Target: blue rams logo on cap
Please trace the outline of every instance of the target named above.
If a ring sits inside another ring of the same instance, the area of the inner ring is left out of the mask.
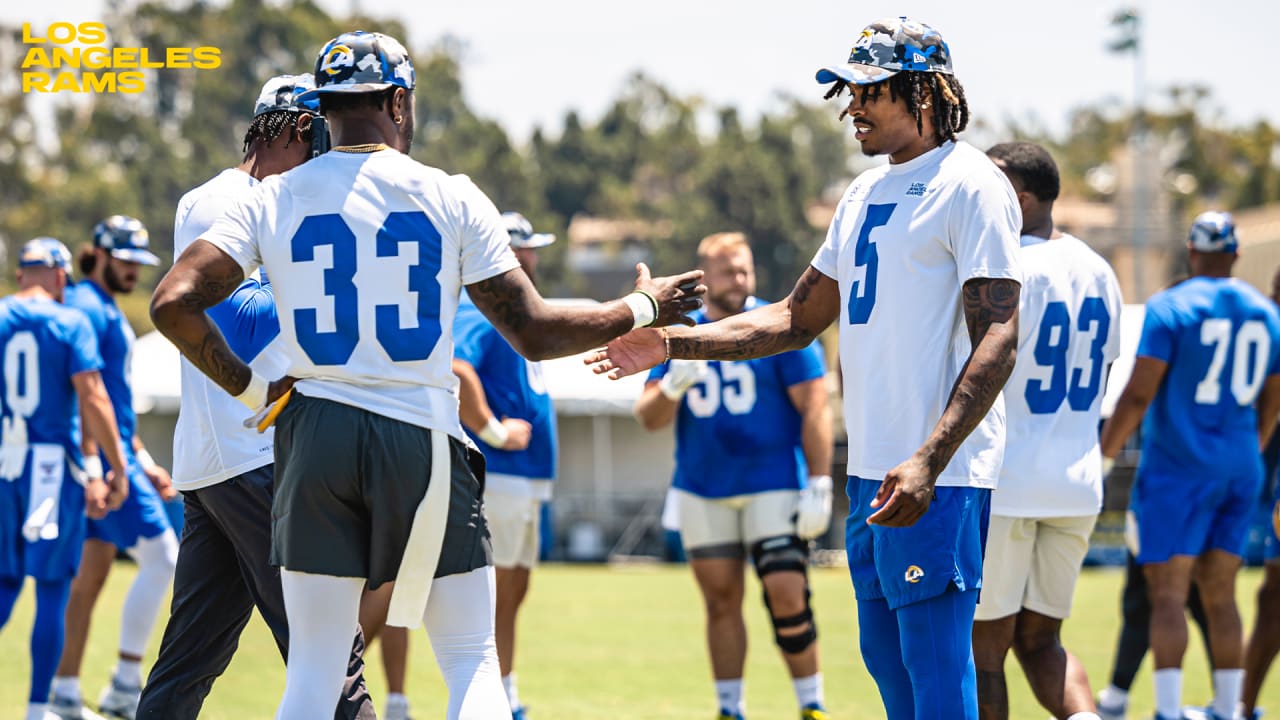
[[[1234,221],[1230,213],[1218,211],[1204,212],[1196,218],[1191,227],[1188,241],[1193,250],[1203,252],[1236,253],[1238,249],[1238,239],[1236,235]]]
[[[71,272],[71,254],[64,244],[52,237],[43,236],[32,239],[22,246],[18,263],[19,267],[38,267],[59,268],[69,273]]]
[[[95,247],[108,250],[113,258],[124,261],[147,265],[159,265],[159,258],[148,250],[149,242],[149,235],[144,225],[137,218],[121,215],[113,215],[98,223],[93,230],[93,242]]]

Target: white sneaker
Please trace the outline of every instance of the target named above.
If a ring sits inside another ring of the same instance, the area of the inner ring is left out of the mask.
[[[1126,703],[1108,706],[1098,701],[1097,706],[1097,712],[1101,720],[1126,720]]]
[[[122,720],[135,720],[140,697],[141,688],[128,686],[120,683],[113,676],[110,686],[103,691],[99,703],[99,708],[103,715]]]
[[[46,714],[46,720],[107,720],[101,716],[85,707],[80,699],[72,698],[65,698],[54,695],[50,700]]]
[[[382,715],[382,720],[411,720],[409,713],[409,705],[407,699],[405,700],[396,702],[389,698],[384,708],[384,712]]]

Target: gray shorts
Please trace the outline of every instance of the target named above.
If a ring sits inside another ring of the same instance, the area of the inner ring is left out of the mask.
[[[417,508],[426,493],[432,460],[430,430],[336,402],[304,396],[296,391],[277,420],[275,442],[276,491],[272,511],[272,563],[293,571],[336,576],[367,578],[370,589],[396,578]],[[442,550],[434,577],[465,573],[492,564],[492,552],[482,508],[484,462],[481,454],[450,436],[451,498]]]

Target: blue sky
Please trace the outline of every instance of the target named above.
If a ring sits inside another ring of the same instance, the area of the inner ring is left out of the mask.
[[[1107,22],[1124,1],[1078,0],[1067,3],[1040,3],[1012,0],[916,0],[910,2],[803,0],[647,0],[643,3],[576,0],[316,0],[331,12],[344,13],[356,5],[369,14],[398,17],[409,27],[411,48],[423,48],[448,34],[465,41],[464,86],[469,103],[483,115],[499,120],[516,139],[525,139],[535,125],[558,129],[563,112],[574,108],[588,118],[597,118],[634,71],[642,71],[683,96],[699,95],[711,105],[735,105],[750,117],[776,104],[779,92],[817,101],[821,94],[812,74],[822,64],[843,61],[862,26],[880,17],[905,13],[937,27],[948,41],[975,115],[992,123],[1035,118],[1053,130],[1062,130],[1071,108],[1103,99],[1126,104],[1133,97],[1132,61],[1104,49],[1114,34]],[[1271,0],[1234,0],[1224,4],[1191,0],[1137,1],[1145,22],[1145,66],[1149,99],[1164,103],[1164,89],[1173,83],[1197,83],[1212,88],[1216,122],[1241,125],[1265,117],[1280,124],[1280,102],[1270,86],[1275,67],[1266,65],[1264,53],[1280,27],[1280,4]],[[101,17],[104,0],[51,0],[41,3],[0,4],[0,20],[10,23],[95,20]]]

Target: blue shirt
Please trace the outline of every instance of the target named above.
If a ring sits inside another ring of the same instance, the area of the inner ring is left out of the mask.
[[[81,456],[78,423],[78,404],[71,378],[78,373],[99,370],[102,366],[96,338],[88,321],[83,314],[50,300],[26,300],[11,297],[0,300],[0,356],[4,370],[0,375],[0,415],[12,423],[18,416],[25,419],[28,444],[43,443],[56,444],[65,448],[69,459],[79,464]]]
[[[85,280],[66,287],[64,294],[64,304],[81,310],[87,317],[96,337],[102,361],[101,375],[115,413],[120,436],[127,453],[132,454],[132,442],[136,428],[136,418],[132,403],[131,374],[131,355],[135,334],[124,315],[109,294],[92,281]]]
[[[802,417],[789,398],[789,387],[825,376],[825,364],[817,341],[805,348],[747,361],[710,361],[708,377],[692,386],[682,399],[676,419],[676,462],[673,487],[702,497],[719,498],[777,490],[792,490],[804,487],[808,471],[802,448]],[[651,369],[648,381],[659,380],[667,373],[669,363]],[[746,311],[767,304],[754,297],[747,299]],[[708,322],[704,311],[693,314],[698,323]]]
[[[547,392],[540,365],[519,355],[463,292],[460,301],[453,329],[455,358],[465,361],[474,367],[484,389],[485,399],[497,418],[507,417],[525,420],[532,426],[530,444],[525,450],[509,451],[485,445],[469,428],[465,429],[484,450],[487,471],[532,479],[549,480],[554,478],[557,465],[557,425],[552,401]]]
[[[1144,419],[1142,456],[1139,471],[1181,475],[1217,475],[1258,464],[1256,399],[1267,377],[1280,372],[1280,316],[1271,300],[1238,279],[1195,277],[1152,297],[1146,306],[1146,316],[1137,354],[1167,362],[1168,371]]]

